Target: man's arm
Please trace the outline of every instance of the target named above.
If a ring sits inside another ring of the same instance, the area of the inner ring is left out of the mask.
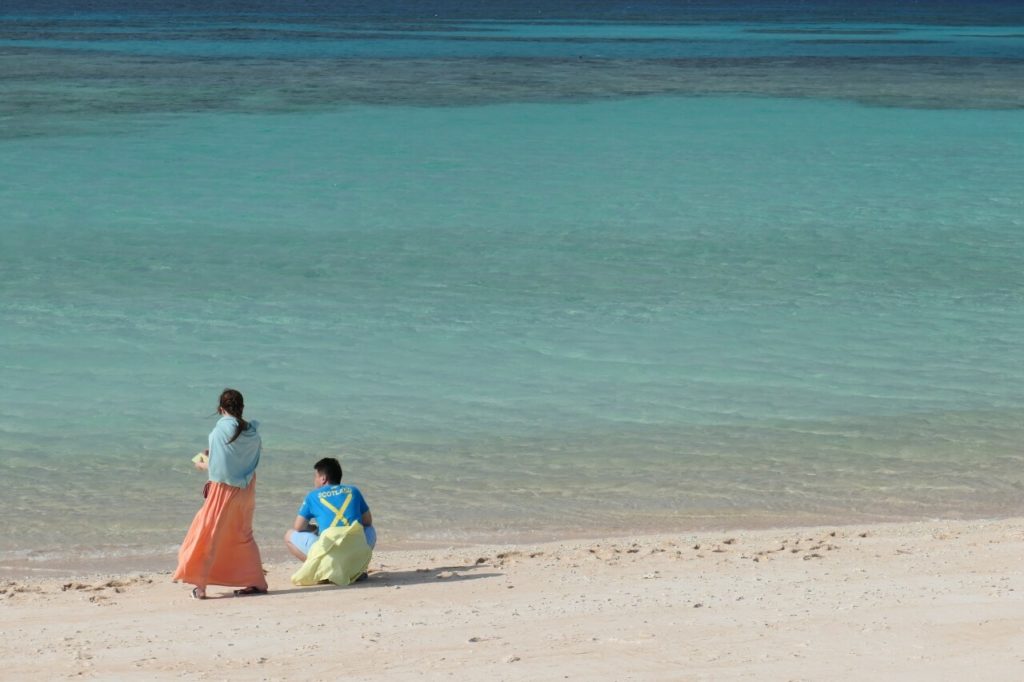
[[[364,528],[372,526],[372,516],[369,510],[363,513],[361,520],[361,524]]]
[[[308,519],[300,515],[297,515],[293,524],[293,530],[300,532],[309,532],[311,529]]]

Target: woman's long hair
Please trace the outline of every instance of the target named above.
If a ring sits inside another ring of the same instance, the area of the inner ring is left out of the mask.
[[[244,430],[248,428],[249,424],[243,419],[244,401],[242,394],[238,391],[233,389],[227,388],[221,394],[219,400],[219,407],[225,413],[230,416],[235,417],[237,421],[235,433],[228,443],[234,442]]]

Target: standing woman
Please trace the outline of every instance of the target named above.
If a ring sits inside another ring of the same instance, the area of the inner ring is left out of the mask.
[[[210,584],[241,587],[234,592],[236,596],[267,593],[267,587],[258,546],[253,537],[252,524],[255,505],[255,472],[261,455],[261,441],[255,420],[248,422],[243,419],[244,401],[241,393],[233,389],[225,389],[220,396],[218,411],[221,416],[209,437],[208,461],[197,461],[196,468],[208,471],[209,481],[204,492],[206,501],[195,517],[179,551],[177,568],[171,580],[193,583],[192,598],[206,599],[206,587]]]

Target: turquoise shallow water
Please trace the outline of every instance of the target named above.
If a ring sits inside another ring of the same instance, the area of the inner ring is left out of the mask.
[[[941,106],[923,107],[920,91],[900,106],[868,107],[859,96],[805,90],[786,100],[754,88],[744,96],[637,96],[483,97],[470,87],[461,106],[435,106],[406,89],[407,104],[326,96],[319,77],[304,81],[315,107],[282,105],[280,83],[238,94],[254,105],[195,107],[197,93],[222,91],[204,79],[187,88],[189,111],[166,105],[174,93],[123,81],[125,61],[102,62],[105,82],[25,78],[34,91],[73,105],[33,115],[29,96],[7,114],[0,164],[0,504],[19,529],[0,533],[0,566],[21,568],[109,561],[163,565],[196,508],[201,480],[186,461],[204,443],[217,393],[226,385],[241,388],[266,440],[256,532],[272,557],[320,455],[340,455],[350,480],[362,485],[381,529],[382,546],[740,525],[1020,514],[1021,401],[1024,121],[1018,108],[957,106],[984,93],[964,81]],[[113,83],[125,87],[125,111],[114,107]],[[604,25],[586,30],[613,38],[619,28]],[[787,73],[772,72],[771,89],[783,87]]]

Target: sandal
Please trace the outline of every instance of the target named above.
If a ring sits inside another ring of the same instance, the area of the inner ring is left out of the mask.
[[[194,587],[190,594],[192,599],[200,600],[204,600],[207,598],[205,592],[200,593],[198,587]]]
[[[245,588],[234,590],[234,596],[246,596],[267,594],[268,590],[258,588],[254,586],[250,586]]]

